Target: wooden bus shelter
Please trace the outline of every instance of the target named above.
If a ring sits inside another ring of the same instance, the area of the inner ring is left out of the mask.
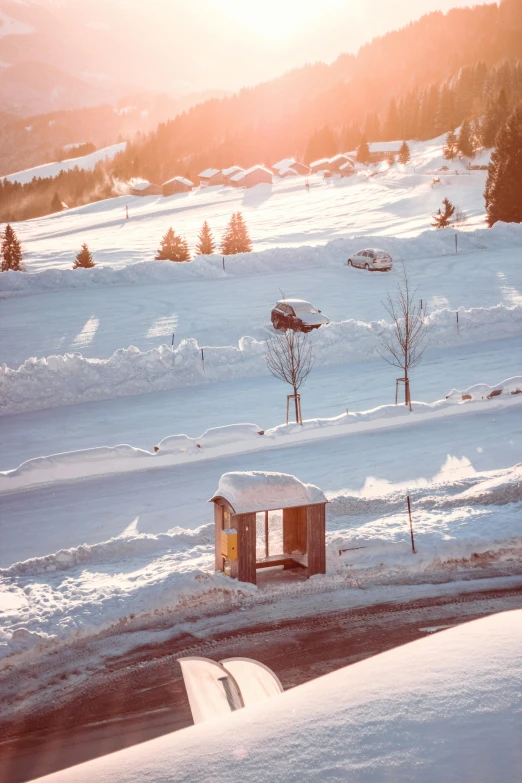
[[[243,581],[256,584],[256,569],[278,566],[289,568],[300,567],[306,569],[308,576],[326,573],[325,552],[325,509],[327,501],[321,490],[313,485],[305,484],[295,477],[288,474],[254,471],[226,473],[221,477],[217,491],[209,502],[214,502],[215,540],[215,568]],[[282,551],[272,553],[269,526],[269,514],[278,511],[282,516]],[[262,557],[256,555],[259,537],[264,538],[264,553]]]

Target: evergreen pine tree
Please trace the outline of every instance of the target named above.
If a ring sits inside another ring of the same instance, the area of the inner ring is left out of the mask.
[[[196,246],[196,255],[212,255],[215,251],[215,242],[211,232],[207,221],[204,221],[203,225],[198,237],[198,243]]]
[[[357,153],[356,160],[361,163],[368,164],[370,160],[370,154],[368,142],[367,142],[365,137],[363,137],[357,149]]]
[[[406,141],[403,141],[399,150],[398,157],[398,161],[402,164],[406,164],[410,161],[411,157],[410,150],[408,145]]]
[[[488,166],[488,172],[484,196],[485,196],[488,223],[490,227],[498,221],[522,223],[522,107],[519,106],[513,111],[505,125],[499,131],[496,140],[496,145],[491,155],[491,160]]]
[[[443,199],[444,212],[441,212],[440,208],[435,216],[433,216],[433,221],[432,226],[436,228],[443,228],[448,226],[455,211],[455,208],[447,198]]]
[[[457,149],[463,156],[469,158],[473,156],[474,150],[471,135],[470,122],[466,119],[462,122],[457,139]]]
[[[190,253],[186,240],[175,234],[174,230],[170,227],[162,239],[155,260],[167,260],[175,262],[190,261]]]
[[[390,141],[395,140],[399,134],[399,115],[396,102],[394,98],[392,98],[389,103],[388,108],[387,115],[383,130],[384,139]]]
[[[88,247],[85,242],[76,257],[73,265],[73,269],[82,268],[91,268],[96,266]]]
[[[239,253],[251,252],[252,246],[248,231],[241,213],[238,212],[233,214],[223,237],[221,245],[221,251],[223,255],[231,255]]]
[[[12,227],[8,223],[2,236],[1,253],[2,251],[2,263],[1,270],[2,272],[10,270],[15,271],[21,271],[22,254],[21,245]]]
[[[457,137],[453,129],[445,136],[445,143],[443,147],[443,155],[446,160],[453,160],[457,155]]]
[[[52,199],[50,206],[50,212],[53,213],[59,212],[63,210],[63,208],[61,200],[59,196],[58,192],[55,192]]]

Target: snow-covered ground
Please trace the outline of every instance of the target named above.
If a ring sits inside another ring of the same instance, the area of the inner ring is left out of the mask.
[[[126,142],[122,142],[95,151],[86,155],[74,158],[69,158],[64,160],[41,165],[5,176],[1,178],[12,182],[24,184],[31,182],[35,178],[44,178],[55,177],[61,172],[76,168],[87,170],[92,170],[98,162],[108,159],[112,159],[115,155],[125,149]]]
[[[25,246],[29,272],[0,275],[2,306],[0,468],[2,515],[0,522],[0,656],[54,647],[83,635],[110,633],[160,612],[175,622],[197,606],[209,613],[217,600],[251,608],[286,590],[328,592],[343,586],[436,581],[520,572],[522,541],[522,446],[520,377],[522,373],[522,227],[513,224],[484,228],[483,172],[469,172],[458,162],[455,173],[441,172],[441,140],[413,144],[412,164],[360,172],[348,180],[312,180],[309,193],[300,179],[242,192],[221,187],[169,198],[115,199],[17,226]],[[222,473],[232,470],[274,470],[293,474],[328,493],[328,574],[290,587],[287,582],[257,589],[214,574],[210,498]],[[413,411],[392,406],[397,372],[378,358],[378,336],[388,329],[382,301],[397,283],[398,273],[374,275],[345,266],[351,250],[376,244],[389,249],[397,263],[402,259],[427,308],[430,345],[412,379]],[[287,388],[266,373],[265,342],[271,333],[269,310],[282,293],[312,300],[333,322],[312,336],[317,364],[303,389],[304,427],[282,425]],[[160,239],[170,224],[193,241],[204,218],[219,235],[233,210],[243,209],[257,252],[233,258],[207,257],[183,265],[150,261]],[[431,216],[446,195],[471,216],[456,238],[456,230],[426,230]],[[87,240],[99,265],[92,270],[70,270],[75,252]],[[417,554],[411,552],[405,493],[412,497]],[[488,388],[506,392],[488,400]]]
[[[303,176],[246,190],[217,186],[165,198],[161,196],[138,197],[123,196],[19,224],[16,228],[27,252],[26,261],[30,271],[70,267],[83,242],[87,242],[97,264],[104,266],[125,266],[132,262],[152,261],[162,237],[169,226],[186,237],[190,247],[194,248],[203,221],[207,219],[215,236],[219,240],[233,212],[242,211],[250,231],[254,247],[258,251],[273,248],[296,248],[306,245],[324,245],[337,238],[357,235],[387,237],[398,236],[413,237],[429,228],[433,216],[446,196],[467,214],[466,230],[485,225],[483,193],[486,175],[485,171],[468,171],[463,163],[454,161],[449,171],[439,172],[440,166],[449,164],[441,155],[442,137],[431,142],[412,142],[412,160],[408,166],[380,164],[343,179],[337,176],[325,181],[318,174],[309,178],[310,190],[306,190]],[[425,243],[425,254],[438,255],[429,251]],[[126,221],[126,206],[130,217]]]
[[[302,781],[350,781],[370,783],[387,780],[405,781],[517,781],[522,763],[520,736],[522,728],[522,610],[506,612],[443,631],[328,674],[263,702],[227,715],[40,779],[49,783],[96,783],[107,780],[117,783],[164,783],[202,780],[255,782],[263,780]]]

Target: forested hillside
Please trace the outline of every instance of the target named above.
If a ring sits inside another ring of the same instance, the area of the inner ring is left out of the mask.
[[[205,101],[167,122],[160,124],[154,132],[136,137],[112,162],[99,165],[89,176],[73,172],[60,176],[60,181],[46,180],[25,187],[5,184],[0,191],[0,220],[16,220],[47,213],[56,190],[69,207],[120,192],[123,183],[136,176],[160,183],[178,174],[194,179],[204,167],[247,166],[259,163],[270,165],[278,159],[292,155],[309,160],[356,148],[364,136],[369,141],[410,138],[425,139],[450,131],[466,119],[470,121],[470,132],[474,146],[492,146],[498,128],[522,97],[522,0],[504,0],[499,6],[492,4],[429,14],[402,29],[376,39],[361,48],[357,55],[342,55],[331,65],[319,63],[295,70],[275,80],[242,91],[230,97]]]

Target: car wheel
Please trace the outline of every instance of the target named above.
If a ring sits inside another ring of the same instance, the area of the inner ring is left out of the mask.
[[[351,259],[348,259],[348,263],[347,261],[348,266],[352,267],[353,265]]]
[[[367,271],[369,271],[370,268],[368,263],[367,262],[364,266],[364,269]]]

